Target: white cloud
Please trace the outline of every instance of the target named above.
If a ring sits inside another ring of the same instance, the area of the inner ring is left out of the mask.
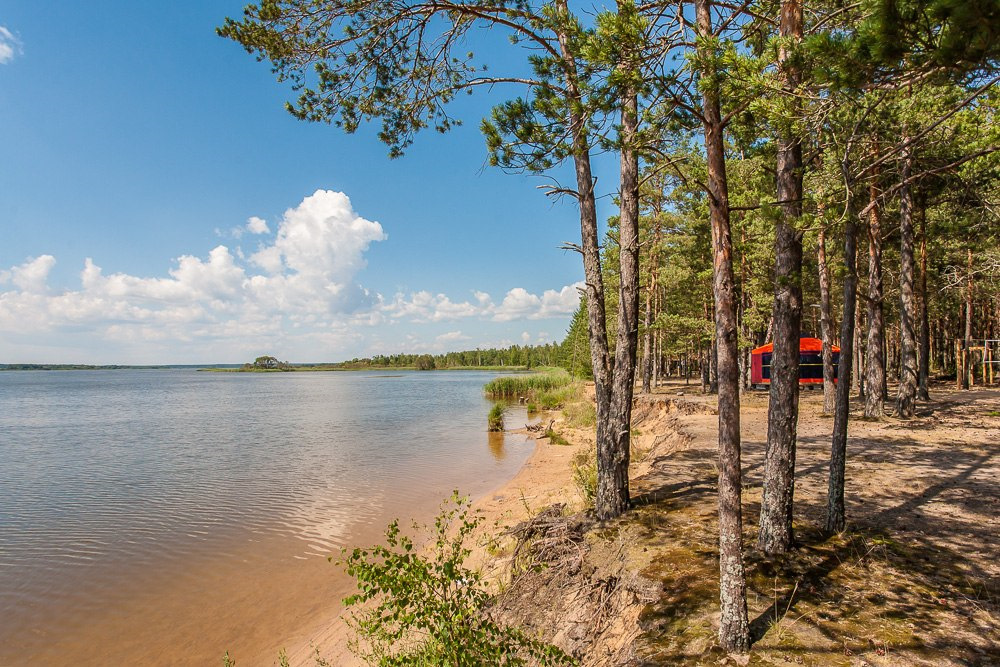
[[[51,294],[46,281],[56,259],[46,254],[0,273],[0,332],[12,333],[45,332],[84,326],[113,341],[199,340],[257,335],[268,337],[280,336],[286,327],[329,333],[333,330],[360,321],[352,314],[374,308],[380,300],[355,282],[356,273],[365,266],[363,255],[372,242],[387,238],[379,224],[357,216],[345,194],[319,190],[283,215],[274,244],[261,246],[249,265],[221,244],[202,257],[182,255],[164,277],[142,277],[121,273],[107,274],[89,257],[80,274],[80,289]],[[254,271],[253,263],[268,271],[264,274]]]
[[[499,306],[495,304],[490,295],[481,291],[473,291],[474,301],[453,302],[446,294],[432,294],[426,291],[413,292],[408,297],[398,293],[392,302],[384,306],[385,311],[394,319],[408,319],[418,322],[433,322],[450,321],[465,318],[481,318],[501,322],[544,319],[571,315],[577,308],[583,283],[579,282],[562,287],[560,291],[546,290],[540,295],[533,294],[520,287],[513,288],[506,293]]]
[[[502,302],[495,310],[493,319],[501,322],[526,319],[530,320],[543,319],[571,315],[578,306],[580,298],[580,291],[584,286],[583,281],[563,287],[560,291],[547,290],[540,296],[528,292],[522,288],[511,289],[505,296]]]
[[[22,264],[0,272],[0,284],[11,283],[23,292],[32,293],[44,293],[47,289],[47,280],[49,272],[56,263],[55,257],[48,255],[41,255]]]
[[[103,351],[105,361],[123,363],[237,361],[267,352],[297,361],[339,359],[349,344],[356,348],[396,323],[414,324],[474,320],[482,323],[474,337],[463,331],[435,328],[416,338],[388,342],[377,352],[400,349],[443,351],[475,338],[481,345],[485,324],[569,316],[579,303],[579,283],[535,294],[517,286],[496,300],[486,291],[472,290],[466,298],[423,290],[387,299],[363,287],[356,278],[366,265],[365,255],[371,244],[388,238],[380,224],[357,215],[346,195],[320,189],[284,213],[270,242],[264,236],[253,253],[219,244],[205,254],[183,254],[159,277],[104,271],[93,258],[85,258],[77,287],[67,290],[53,288],[48,281],[57,259],[43,254],[0,272],[0,345],[6,355],[33,354],[38,361],[94,361],[95,351]],[[242,229],[253,234],[270,233],[264,219],[251,217]],[[63,355],[41,354],[37,350],[63,350]],[[82,357],[70,356],[76,349]]]
[[[253,234],[266,234],[270,232],[267,222],[261,218],[256,216],[253,216],[248,219],[246,226],[246,230]]]
[[[471,340],[471,337],[466,335],[461,331],[452,331],[437,336],[435,340],[440,343],[447,343]]]
[[[14,57],[23,53],[21,42],[11,31],[4,26],[0,26],[0,64],[8,64]]]

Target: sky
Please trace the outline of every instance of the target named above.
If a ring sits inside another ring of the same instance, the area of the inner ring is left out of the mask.
[[[559,249],[564,242],[579,242],[579,217],[572,200],[551,201],[541,187],[552,181],[490,168],[478,123],[493,105],[517,92],[498,89],[458,100],[453,111],[465,124],[446,134],[423,132],[403,158],[390,160],[372,125],[350,136],[334,126],[296,121],[282,106],[294,93],[238,45],[214,34],[226,16],[240,16],[243,1],[197,0],[156,3],[127,0],[24,2],[0,0],[0,230],[0,363],[184,364],[245,362],[265,353],[292,362],[336,361],[382,353],[434,352],[561,340],[578,302],[583,271],[579,255]],[[600,218],[610,216],[617,175],[610,158],[597,162]],[[520,54],[495,44],[482,47],[493,68],[518,65]]]

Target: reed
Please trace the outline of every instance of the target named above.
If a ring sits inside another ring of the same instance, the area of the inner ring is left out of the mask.
[[[498,377],[485,385],[485,392],[490,398],[499,399],[509,399],[526,397],[540,393],[554,390],[570,384],[572,379],[568,372],[560,369],[545,372],[521,375],[510,375]]]

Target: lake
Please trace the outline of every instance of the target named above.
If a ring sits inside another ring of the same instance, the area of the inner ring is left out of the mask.
[[[307,640],[334,613],[350,582],[327,558],[346,546],[373,544],[392,517],[428,519],[452,489],[478,497],[514,476],[534,447],[522,436],[489,436],[484,429],[490,404],[481,390],[496,372],[376,372],[223,373],[167,370],[13,371],[0,373],[0,665],[47,664],[99,665],[126,663],[220,665],[227,649],[242,667],[275,662],[278,648]],[[507,422],[522,424],[527,417],[515,408]]]

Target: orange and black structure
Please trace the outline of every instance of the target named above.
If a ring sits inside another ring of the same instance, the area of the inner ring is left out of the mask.
[[[823,384],[822,342],[818,338],[802,337],[800,341],[800,385]],[[773,351],[773,342],[751,350],[751,385],[768,385],[771,380],[770,370]],[[834,376],[836,380],[840,348],[832,345]]]

